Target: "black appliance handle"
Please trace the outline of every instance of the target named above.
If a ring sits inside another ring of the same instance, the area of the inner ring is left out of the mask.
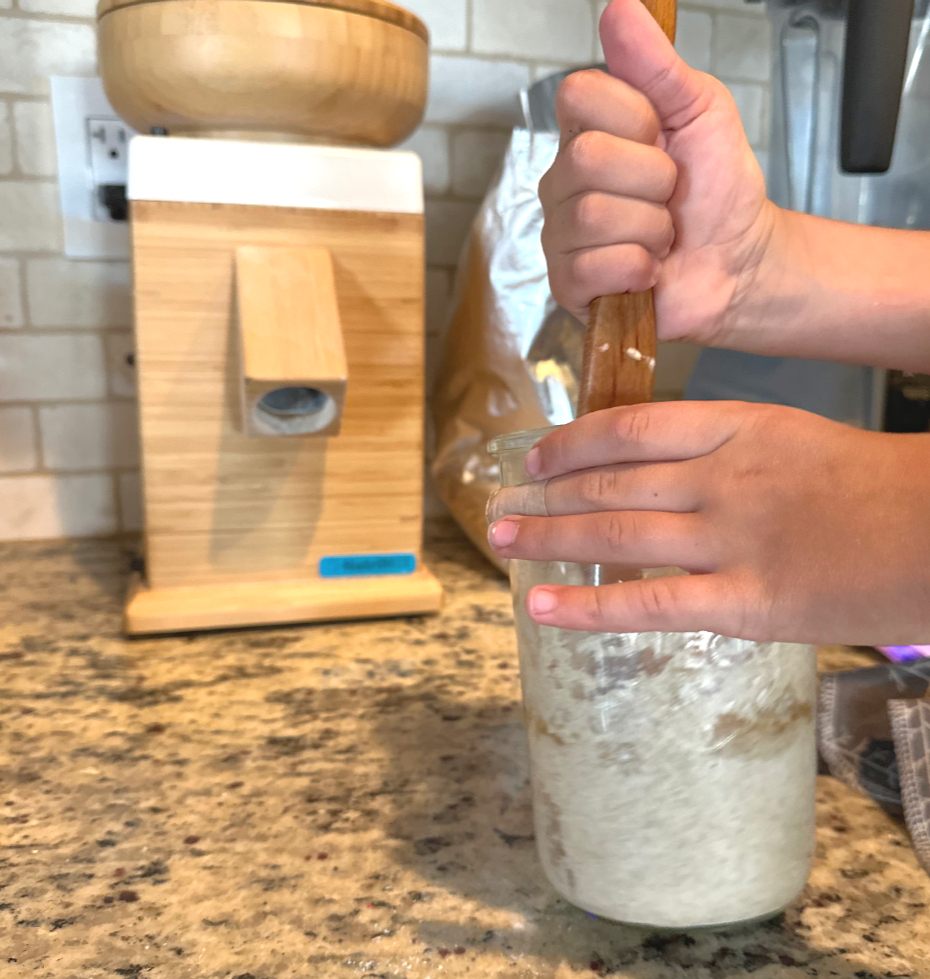
[[[849,0],[845,53],[841,135],[841,167],[846,173],[884,173],[890,168],[903,90],[908,45],[915,0]]]

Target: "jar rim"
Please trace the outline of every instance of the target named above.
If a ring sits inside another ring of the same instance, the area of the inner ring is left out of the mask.
[[[487,449],[490,454],[497,457],[507,452],[523,450],[528,450],[546,435],[562,426],[550,426],[548,427],[532,429],[508,434],[499,435],[489,442]]]

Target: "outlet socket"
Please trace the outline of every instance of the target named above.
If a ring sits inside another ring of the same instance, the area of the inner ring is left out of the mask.
[[[128,146],[134,131],[119,119],[106,98],[99,78],[73,78],[56,76],[51,78],[52,105],[55,130],[66,255],[73,258],[127,258],[129,254],[129,233],[126,218],[125,190],[128,174]]]

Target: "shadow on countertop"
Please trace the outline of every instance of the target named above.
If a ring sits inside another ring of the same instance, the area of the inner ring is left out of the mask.
[[[684,933],[657,932],[597,919],[565,902],[545,881],[535,852],[525,736],[515,703],[495,698],[466,703],[426,688],[403,704],[383,703],[371,732],[389,752],[391,776],[406,788],[393,797],[397,804],[388,831],[397,844],[394,858],[460,902],[497,907],[512,916],[513,926],[484,930],[469,924],[430,919],[427,905],[417,927],[422,941],[435,949],[454,950],[492,943],[515,960],[548,961],[553,971],[563,963],[595,975],[646,977],[684,974],[722,979],[760,972],[760,977],[818,975],[847,979],[867,979],[912,973],[873,972],[856,963],[857,951],[873,951],[884,926],[894,922],[895,885],[883,891],[879,866],[864,858],[841,870],[836,890],[810,885],[800,902],[779,917],[755,926]],[[848,934],[842,926],[827,942],[817,934],[817,918],[837,918],[856,925]],[[876,900],[875,884],[885,900]]]

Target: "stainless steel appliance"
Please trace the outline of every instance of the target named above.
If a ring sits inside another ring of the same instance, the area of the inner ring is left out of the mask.
[[[925,0],[765,0],[773,38],[772,127],[768,174],[769,196],[782,207],[846,221],[888,227],[930,229],[930,18]],[[730,399],[788,404],[866,427],[881,428],[886,387],[885,372],[842,364],[763,357],[727,351],[705,351],[689,384],[688,397],[704,400]]]

